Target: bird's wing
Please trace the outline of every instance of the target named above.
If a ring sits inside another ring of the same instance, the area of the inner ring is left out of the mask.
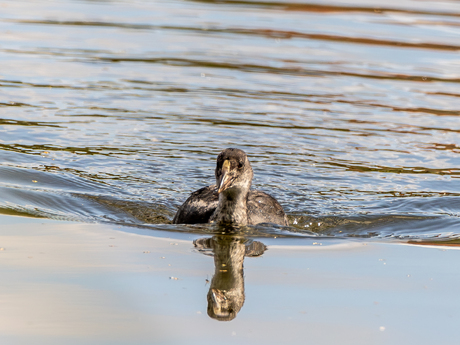
[[[188,199],[179,208],[173,220],[173,224],[192,224],[205,223],[209,222],[209,219],[217,207],[218,201],[218,197],[216,185],[212,185],[200,189],[192,193]]]
[[[288,221],[285,213],[281,205],[277,201],[277,200],[268,194],[261,191],[253,190],[249,192],[248,201],[247,208],[248,206],[248,212],[249,224],[255,225],[261,223],[273,223],[281,225],[288,225]]]

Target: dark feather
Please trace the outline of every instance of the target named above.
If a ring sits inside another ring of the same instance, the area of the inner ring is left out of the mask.
[[[182,206],[178,210],[173,220],[174,224],[189,224],[208,223],[209,219],[216,209],[218,202],[218,195],[216,185],[212,185],[200,189],[192,193]],[[248,210],[248,224],[253,225],[263,223],[273,223],[281,225],[288,225],[287,218],[280,204],[271,196],[264,192],[249,190],[247,206]]]
[[[212,185],[200,189],[192,193],[188,199],[179,208],[173,220],[173,224],[189,224],[208,223],[209,219],[216,209],[218,202],[218,195],[216,185]]]

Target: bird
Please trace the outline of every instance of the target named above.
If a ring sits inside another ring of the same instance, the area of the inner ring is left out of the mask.
[[[263,223],[271,223],[284,226],[288,226],[288,219],[282,207],[275,198],[264,192],[250,189],[253,176],[253,171],[246,153],[242,150],[234,148],[226,148],[217,157],[215,172],[216,183],[193,192],[189,197],[179,208],[173,219],[173,224],[188,224],[211,223],[222,225],[235,225],[239,226],[252,225]]]

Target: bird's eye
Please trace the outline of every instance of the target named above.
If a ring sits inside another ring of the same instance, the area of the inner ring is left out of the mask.
[[[242,168],[243,167],[243,163],[241,162],[238,163],[238,168]]]

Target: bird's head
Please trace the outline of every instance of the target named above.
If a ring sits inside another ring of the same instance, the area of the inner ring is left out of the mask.
[[[222,193],[224,191],[236,191],[249,190],[253,175],[252,168],[245,152],[241,150],[232,148],[229,148],[224,150],[218,155],[215,173],[217,187],[218,189],[218,193]]]

